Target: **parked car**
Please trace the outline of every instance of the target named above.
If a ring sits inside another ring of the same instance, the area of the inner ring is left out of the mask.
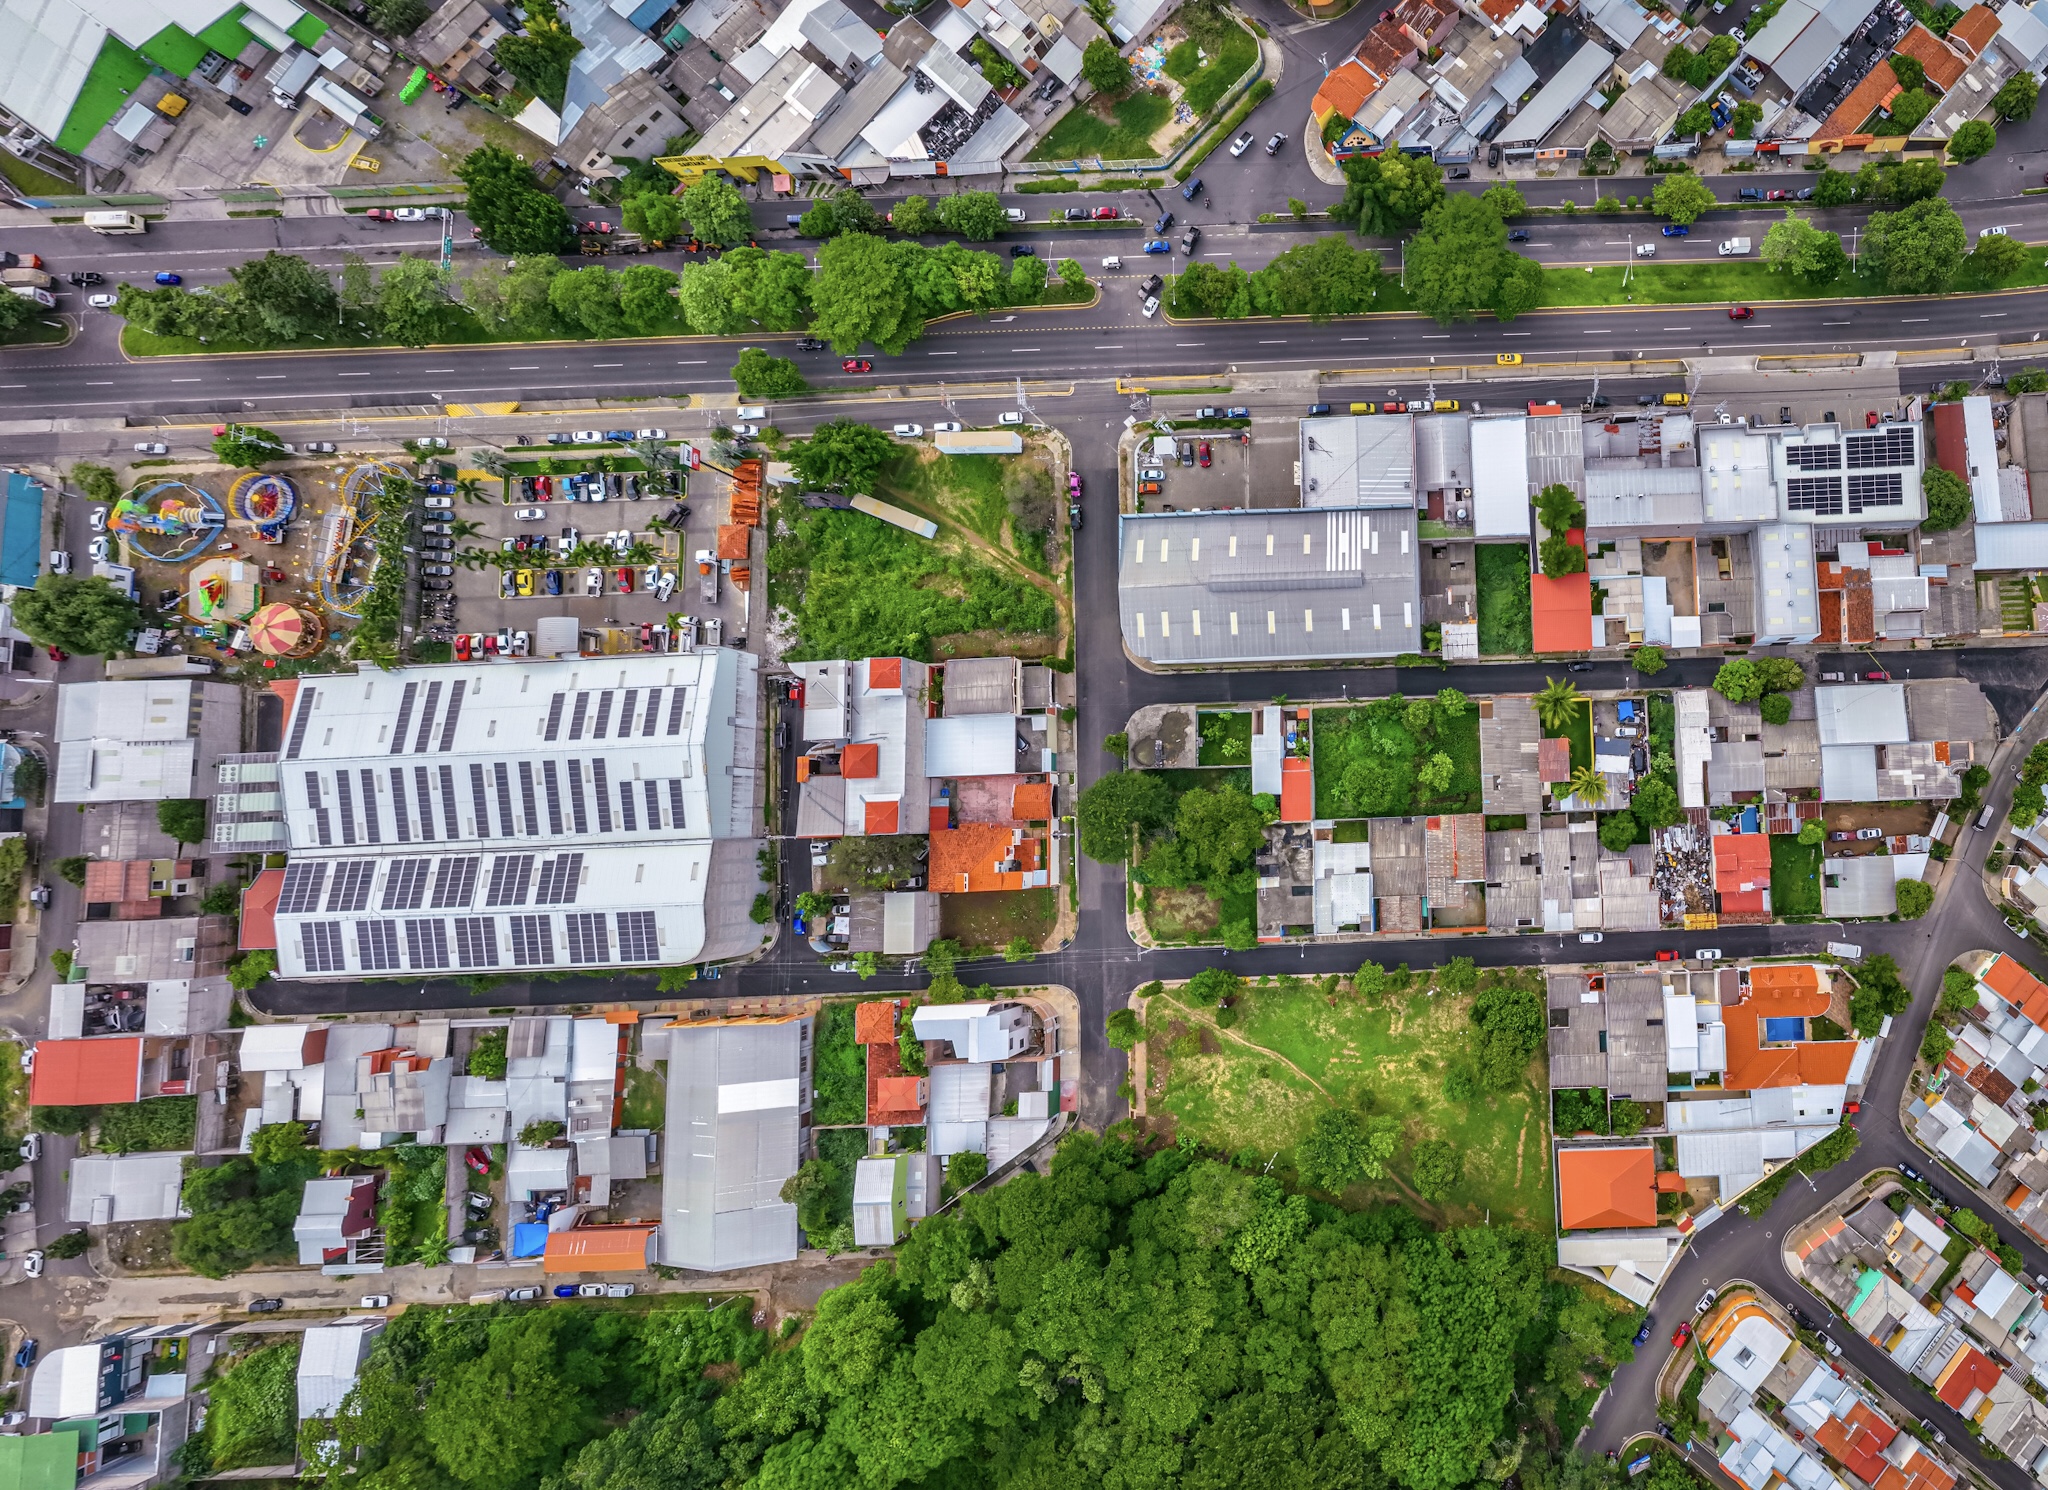
[[[1652,1316],[1646,1314],[1641,1326],[1635,1336],[1633,1343],[1638,1347],[1647,1344],[1653,1332],[1654,1320]]]
[[[1121,216],[1121,208],[1114,206],[1104,206],[1096,208],[1092,215],[1095,220],[1118,220]]]
[[[580,430],[571,432],[571,443],[582,444],[589,444],[602,443],[606,437],[601,431],[593,430]]]
[[[613,1283],[603,1285],[603,1295],[608,1298],[625,1298],[633,1296],[635,1292],[635,1285],[627,1283]]]
[[[1673,949],[1660,949],[1655,954],[1655,961],[1666,962],[1679,960],[1680,953]]]
[[[530,1285],[510,1290],[505,1296],[506,1300],[512,1302],[530,1302],[540,1300],[543,1296],[543,1290],[538,1286]]]
[[[1197,444],[1197,459],[1200,467],[1205,468],[1211,466],[1211,446],[1209,441],[1203,440]]]
[[[560,1299],[572,1299],[578,1296],[578,1285],[562,1284],[553,1287],[553,1296]]]
[[[1265,153],[1270,156],[1276,154],[1286,141],[1288,137],[1284,132],[1275,132],[1266,143]]]
[[[389,1308],[391,1304],[391,1296],[387,1294],[371,1294],[361,1298],[359,1307],[372,1310]]]
[[[33,1365],[39,1351],[39,1340],[33,1337],[26,1338],[15,1354],[14,1361],[16,1367],[25,1369]]]
[[[1865,674],[1866,681],[1879,682],[1890,682],[1889,672],[1882,670],[1873,670]]]
[[[1583,932],[1578,934],[1577,941],[1582,944],[1599,944],[1605,939],[1602,932]]]
[[[514,513],[515,520],[523,522],[536,522],[545,521],[548,515],[544,508],[535,506],[516,509]]]
[[[924,432],[923,425],[916,423],[897,423],[892,428],[892,434],[897,438],[917,438],[922,436]]]
[[[1835,831],[1829,833],[1828,838],[1830,842],[1841,842],[1852,841],[1854,835],[1848,831]]]
[[[1879,840],[1886,836],[1882,830],[1874,827],[1856,829],[1855,836],[1859,841]]]
[[[1250,412],[1247,406],[1231,406],[1225,410],[1224,417],[1229,419],[1240,420],[1249,420]]]
[[[1719,1292],[1713,1288],[1708,1288],[1695,1306],[1695,1315],[1703,1314],[1714,1304]]]
[[[605,1296],[605,1285],[597,1283],[580,1284],[575,1291],[575,1296],[582,1298],[600,1298]]]
[[[163,455],[168,454],[169,447],[167,443],[159,441],[135,442],[134,447],[135,452],[151,455]]]
[[[1669,238],[1684,238],[1689,236],[1690,226],[1681,224],[1664,224],[1661,229],[1662,236]]]
[[[1234,157],[1240,157],[1248,151],[1255,142],[1255,135],[1249,130],[1244,130],[1233,142],[1230,148],[1230,154]]]
[[[1185,254],[1192,254],[1200,239],[1201,233],[1199,227],[1191,224],[1185,230],[1181,239],[1181,251]]]
[[[1717,961],[1722,959],[1722,950],[1718,948],[1701,948],[1695,950],[1693,956],[1695,960],[1706,961]]]
[[[1898,1169],[1905,1179],[1915,1182],[1923,1182],[1923,1176],[1917,1169],[1909,1165],[1901,1164]]]
[[[20,1141],[19,1148],[21,1162],[32,1163],[40,1158],[40,1134],[29,1133]]]
[[[488,1177],[491,1173],[490,1158],[487,1150],[480,1146],[471,1146],[466,1149],[464,1157],[467,1167],[480,1176]]]
[[[1155,273],[1146,278],[1139,287],[1141,295],[1149,297],[1157,296],[1163,288],[1163,278]]]
[[[1693,1330],[1691,1320],[1681,1322],[1671,1336],[1671,1343],[1674,1349],[1682,1348],[1692,1337]]]
[[[254,1313],[280,1312],[285,1306],[285,1301],[280,1298],[260,1298],[251,1301],[247,1306],[247,1312]]]
[[[958,421],[940,421],[934,423],[930,428],[933,433],[958,433],[964,429],[964,425]]]
[[[1147,296],[1141,306],[1141,315],[1145,318],[1149,319],[1155,316],[1160,306],[1160,300],[1155,296]]]

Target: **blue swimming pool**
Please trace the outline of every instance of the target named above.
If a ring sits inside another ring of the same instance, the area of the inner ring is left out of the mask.
[[[1793,1042],[1804,1040],[1806,1032],[1806,1020],[1801,1017],[1773,1017],[1764,1019],[1764,1039],[1768,1042],[1786,1041]]]

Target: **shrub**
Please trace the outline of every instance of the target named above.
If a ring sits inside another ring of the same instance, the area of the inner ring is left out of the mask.
[[[523,1126],[518,1135],[520,1144],[529,1148],[545,1148],[564,1136],[566,1130],[565,1125],[560,1121],[551,1119],[533,1119]]]
[[[508,1063],[508,1030],[500,1027],[488,1030],[477,1038],[467,1058],[465,1069],[468,1075],[488,1080],[505,1080]]]

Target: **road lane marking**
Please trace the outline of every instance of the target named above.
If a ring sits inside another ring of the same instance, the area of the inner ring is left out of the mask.
[[[338,377],[366,377],[374,375],[369,372],[341,372],[334,375]]]
[[[1901,324],[1925,323],[1929,318],[1923,317],[1918,318],[1904,318]]]
[[[283,380],[289,375],[257,375],[255,380]]]
[[[179,378],[170,380],[173,383],[194,383],[204,381],[199,378]],[[27,385],[6,385],[14,387],[24,387]]]
[[[1997,313],[1987,313],[1980,315],[1980,318],[1988,319],[1995,318],[2004,318],[2010,313],[2001,312]]]
[[[1257,344],[1264,345],[1283,345],[1287,344],[1286,339],[1269,339],[1267,340],[1262,340]]]
[[[1187,348],[1200,347],[1204,343],[1177,343],[1175,348]]]
[[[429,374],[436,374],[453,373],[458,370],[454,368],[446,368],[442,369],[429,369],[423,370]]]
[[[925,355],[933,357],[948,357],[958,355],[957,351],[928,351]]]
[[[1094,347],[1095,350],[1122,349],[1122,344],[1099,344]]]
[[[516,366],[510,367],[506,370],[515,371],[540,370],[538,365],[530,366]]]
[[[1370,337],[1345,337],[1340,340],[1347,342],[1368,342]]]
[[[1500,333],[1504,337],[1528,337],[1534,334],[1527,332],[1515,333],[1511,332]]]
[[[1660,329],[1667,332],[1674,331],[1690,331],[1692,328],[1688,326],[1667,326]]]
[[[1012,352],[1037,352],[1042,349],[1035,347],[1028,348],[1013,348]]]
[[[1823,326],[1844,326],[1852,324],[1852,321],[1846,320],[1840,321],[1824,321]]]
[[[84,386],[114,386],[114,382],[110,380],[109,381],[93,382],[89,382]]]
[[[619,368],[623,367],[623,363],[610,363],[608,364],[592,364],[593,368],[600,369]]]
[[[695,366],[707,364],[707,359],[698,359],[696,360],[678,362],[678,366]]]

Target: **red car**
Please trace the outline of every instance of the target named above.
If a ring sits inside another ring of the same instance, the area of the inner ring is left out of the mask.
[[[551,478],[546,475],[535,476],[535,495],[542,500],[551,500],[553,493]]]
[[[621,566],[616,571],[616,587],[618,594],[633,594],[634,586],[632,571],[629,567]]]
[[[453,656],[459,662],[466,662],[471,660],[471,648],[468,634],[458,633],[453,639]]]
[[[1765,193],[1765,201],[1778,201],[1789,200],[1791,195],[1789,191],[1784,189],[1773,189]]]
[[[1867,681],[1880,682],[1887,682],[1891,680],[1888,671],[1875,670],[1868,672],[1865,676]]]
[[[605,235],[613,233],[615,229],[614,225],[608,222],[597,220],[583,222],[580,226],[580,231],[587,234],[596,234]]]
[[[1211,447],[1209,442],[1205,440],[1198,443],[1197,450],[1198,464],[1205,469],[1211,465]]]
[[[866,359],[848,358],[842,360],[842,371],[848,373],[862,373],[871,372],[873,365],[871,361]]]
[[[1688,1342],[1692,1335],[1692,1325],[1690,1321],[1683,1321],[1674,1332],[1671,1343],[1674,1349],[1681,1348]]]
[[[1096,208],[1093,215],[1096,220],[1116,220],[1121,216],[1120,208],[1112,206]]]
[[[1379,404],[1379,412],[1390,414],[1404,413],[1408,411],[1408,404],[1404,401],[1393,401]]]
[[[1752,318],[1755,313],[1752,307],[1738,305],[1729,308],[1728,317],[1732,320],[1746,320]]]
[[[1655,960],[1662,962],[1678,960],[1679,954],[1676,950],[1668,949],[1656,951]]]
[[[390,209],[378,208],[369,208],[363,215],[367,220],[392,222],[396,221],[395,213]]]
[[[488,1176],[490,1169],[489,1157],[486,1151],[479,1147],[472,1146],[466,1150],[465,1161],[470,1169],[481,1175]]]

